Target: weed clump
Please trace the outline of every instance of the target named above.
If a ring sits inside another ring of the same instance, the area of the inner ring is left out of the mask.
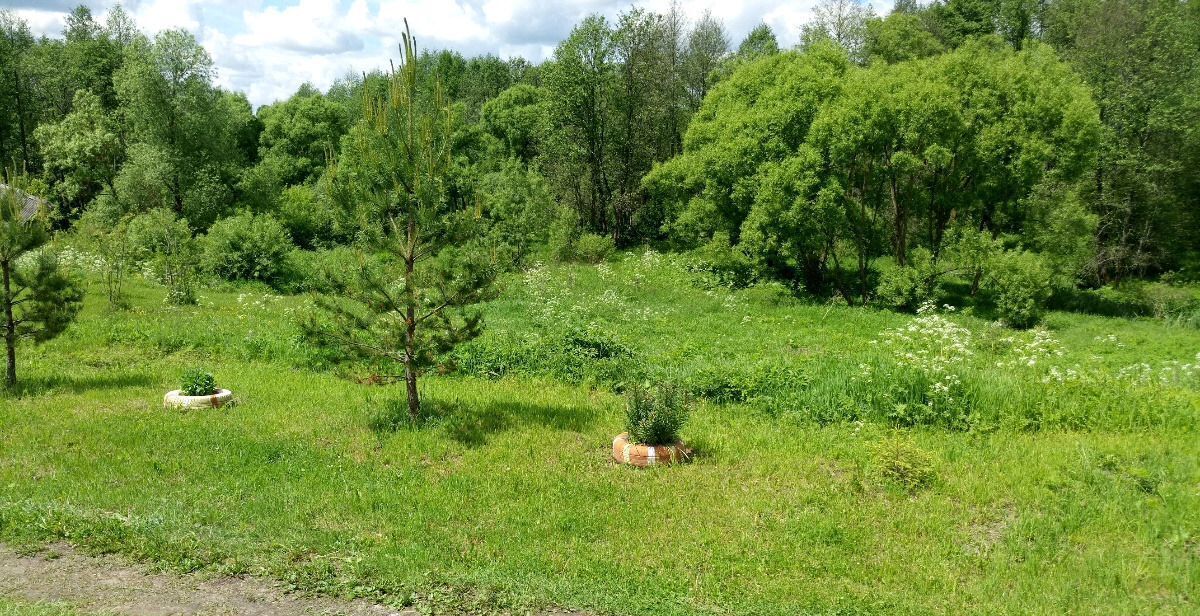
[[[652,388],[640,386],[631,387],[627,394],[626,405],[626,429],[632,441],[639,444],[655,446],[660,445],[670,445],[680,442],[679,433],[689,416],[692,404],[691,399],[683,388],[672,384],[665,384]]]
[[[871,449],[875,465],[882,477],[899,485],[910,492],[930,486],[936,477],[932,454],[922,449],[908,439],[894,435],[875,444]]]
[[[181,378],[180,390],[183,395],[190,396],[201,396],[212,395],[217,393],[214,376],[209,372],[197,368],[193,368],[184,372]]]

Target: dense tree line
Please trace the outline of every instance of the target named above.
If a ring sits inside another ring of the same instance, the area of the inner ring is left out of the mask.
[[[548,243],[559,257],[584,256],[649,241],[692,251],[738,280],[777,277],[813,293],[835,293],[857,303],[887,295],[895,305],[910,305],[946,276],[962,276],[971,291],[1006,288],[1005,264],[1061,287],[1100,284],[1188,267],[1200,251],[1200,174],[1200,4],[1194,0],[902,0],[884,17],[854,0],[824,0],[794,50],[781,49],[771,28],[761,24],[735,46],[720,21],[708,14],[690,22],[677,4],[661,14],[633,7],[614,20],[588,16],[543,64],[443,51],[416,51],[408,69],[425,106],[443,99],[451,154],[442,178],[447,208],[472,213],[488,242],[519,257]],[[372,117],[368,101],[386,99],[396,77],[387,71],[345,76],[324,93],[307,84],[286,100],[253,110],[244,96],[215,87],[213,60],[184,30],[143,36],[119,5],[101,23],[83,6],[70,13],[62,38],[37,38],[9,11],[0,12],[0,153],[5,172],[34,175],[53,208],[54,225],[113,231],[146,216],[190,236],[211,236],[206,247],[188,248],[189,237],[152,238],[165,277],[186,280],[187,264],[210,260],[226,275],[271,279],[282,274],[264,255],[232,266],[221,252],[255,234],[311,250],[381,240],[386,214],[368,200],[338,199],[337,185],[356,173],[355,130]]]

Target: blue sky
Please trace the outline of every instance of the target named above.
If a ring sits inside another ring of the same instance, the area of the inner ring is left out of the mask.
[[[338,76],[384,66],[394,56],[403,18],[407,18],[423,48],[453,48],[467,55],[491,53],[506,57],[518,55],[536,62],[550,56],[555,46],[581,18],[593,12],[613,17],[633,5],[664,12],[671,0],[580,0],[555,2],[546,0],[124,0],[123,5],[148,35],[170,27],[190,30],[214,57],[220,86],[245,92],[255,106],[285,98],[306,80],[324,89]],[[782,45],[795,45],[801,26],[810,19],[816,0],[747,0],[740,2],[713,0],[680,1],[685,12],[693,21],[707,9],[724,22],[734,44],[761,21],[771,25]],[[11,9],[27,21],[34,33],[59,37],[66,12],[80,0],[0,0],[0,7]],[[116,0],[87,0],[83,1],[101,18]],[[892,0],[870,0],[877,12],[884,13],[892,6]]]

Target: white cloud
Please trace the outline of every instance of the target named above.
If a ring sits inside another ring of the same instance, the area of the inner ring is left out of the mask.
[[[65,25],[65,13],[61,11],[39,9],[17,8],[13,12],[18,18],[23,20],[28,24],[30,31],[35,37],[48,36],[55,37],[60,35]]]
[[[270,6],[260,11],[243,10],[243,21],[247,31],[234,38],[234,44],[245,47],[274,47],[292,51],[314,54],[328,54],[360,50],[363,46],[362,38],[354,31],[367,22],[366,2],[355,2],[347,13],[338,0],[300,0],[298,4],[282,8]]]
[[[199,28],[200,24],[197,14],[199,0],[149,0],[130,4],[126,7],[141,29],[147,32],[155,33],[163,30],[181,28],[191,31],[195,33]]]

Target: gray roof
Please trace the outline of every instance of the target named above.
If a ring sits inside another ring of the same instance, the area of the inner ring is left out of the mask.
[[[15,191],[23,201],[21,216],[21,220],[28,220],[36,216],[39,211],[43,206],[44,202],[38,198],[23,192],[18,189],[14,189],[5,184],[0,183],[0,194],[9,191]]]

